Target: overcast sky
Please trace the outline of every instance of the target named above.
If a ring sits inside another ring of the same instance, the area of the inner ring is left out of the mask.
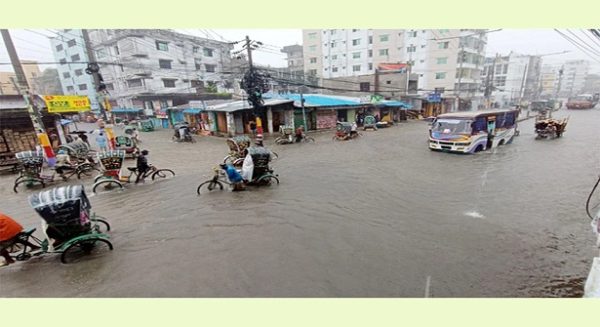
[[[538,55],[566,51],[571,51],[567,54],[547,56],[543,57],[543,63],[558,65],[566,60],[575,59],[582,59],[589,60],[592,65],[592,71],[600,74],[600,40],[594,39],[592,35],[583,30],[573,29],[561,31],[575,41],[593,48],[596,53],[592,54],[587,54],[576,47],[555,31],[547,29],[505,29],[500,31],[488,33],[487,55],[493,55],[497,53],[506,54],[512,51],[524,54]],[[285,66],[285,55],[280,52],[280,48],[287,45],[302,43],[302,31],[289,29],[224,29],[187,29],[176,31],[219,40],[236,41],[243,40],[247,34],[251,39],[263,42],[266,46],[260,50],[253,52],[253,58],[256,63],[278,67]],[[54,35],[52,30],[33,30],[11,30],[11,35],[21,59],[28,59],[43,62],[54,62],[48,37]],[[0,37],[0,63],[8,63],[9,59],[4,46]],[[0,70],[5,71],[13,70],[9,65],[0,65]],[[236,45],[235,50],[239,50],[242,45]],[[47,66],[42,66],[42,70]]]

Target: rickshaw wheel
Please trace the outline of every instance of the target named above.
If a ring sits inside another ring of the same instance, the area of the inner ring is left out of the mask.
[[[175,176],[175,172],[169,169],[159,169],[153,173],[151,177],[152,177],[152,181],[156,179],[156,177],[163,178],[171,178]]]
[[[91,221],[95,223],[98,227],[98,232],[103,233],[110,231],[111,228],[109,223],[106,220],[98,218],[91,219]]]
[[[93,193],[97,193],[97,191],[98,187],[102,185],[104,187],[107,189],[109,189],[113,187],[112,183],[113,184],[115,184],[121,189],[123,189],[123,185],[117,181],[112,179],[108,180],[100,181],[94,184],[93,189]]]
[[[197,190],[197,194],[199,195],[207,193],[216,190],[222,191],[223,189],[223,185],[221,182],[217,181],[210,180],[202,183],[198,186]]]
[[[100,169],[96,168],[91,165],[86,164],[85,167],[80,167],[78,170],[77,174],[77,178],[80,179],[82,175],[88,177],[92,176],[93,171],[100,172]]]
[[[94,255],[98,252],[102,252],[102,248],[106,247],[110,250],[113,250],[113,246],[111,242],[103,238],[95,238],[91,239],[81,240],[72,244],[67,247],[61,255],[61,262],[65,264],[76,262],[82,260],[86,256]]]
[[[274,180],[276,185],[279,185],[279,180],[276,176],[272,175],[265,175],[258,179],[256,185],[259,186],[263,185],[268,186],[272,185]]]

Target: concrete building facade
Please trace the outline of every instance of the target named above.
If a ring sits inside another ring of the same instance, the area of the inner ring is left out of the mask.
[[[559,94],[560,97],[569,97],[576,96],[581,93],[582,93],[585,85],[586,78],[589,72],[590,66],[589,61],[583,60],[570,60],[566,61],[562,68],[563,72],[560,85]]]
[[[26,60],[21,60],[23,70],[31,93],[35,94],[39,94],[40,90],[37,79],[41,74],[39,67],[36,61]],[[13,72],[0,72],[0,95],[18,95],[19,91],[16,86],[17,84],[16,74]]]
[[[124,30],[91,30],[89,35],[98,62],[106,61],[112,64],[101,65],[101,71],[108,91],[120,108],[136,108],[152,110],[162,109],[192,100],[203,94],[229,91],[233,91],[233,82],[225,73],[231,61],[232,44],[178,33],[167,30],[134,29]]]
[[[97,98],[97,94],[92,77],[85,72],[89,59],[86,50],[81,30],[75,29],[65,29],[57,31],[57,36],[50,39],[51,48],[55,59],[58,64],[56,66],[64,95],[83,95],[89,98],[92,110],[96,111],[100,110]]]
[[[441,90],[445,95],[471,99],[470,108],[478,108],[483,95],[481,91],[481,72],[483,68],[484,56],[487,37],[485,30],[424,30],[390,29],[386,30],[358,29],[332,29],[328,30],[303,30],[305,71],[323,78],[334,78],[374,74],[376,66],[383,63],[409,63],[409,72],[418,75],[418,83],[421,95]]]

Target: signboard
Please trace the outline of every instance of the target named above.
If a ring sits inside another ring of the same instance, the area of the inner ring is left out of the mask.
[[[90,102],[87,96],[83,96],[71,95],[67,96],[61,95],[48,95],[44,96],[44,100],[48,109],[48,112],[53,113],[83,112],[91,110]]]
[[[441,102],[441,94],[435,93],[430,93],[427,98],[427,100],[428,102],[437,103]]]

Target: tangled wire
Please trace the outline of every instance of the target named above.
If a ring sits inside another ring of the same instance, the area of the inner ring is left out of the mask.
[[[242,80],[240,85],[243,90],[247,93],[248,97],[248,102],[253,106],[255,115],[259,113],[259,109],[263,104],[262,94],[269,91],[269,86],[268,82],[271,75],[264,73],[260,72],[254,69],[249,69],[245,74]]]

